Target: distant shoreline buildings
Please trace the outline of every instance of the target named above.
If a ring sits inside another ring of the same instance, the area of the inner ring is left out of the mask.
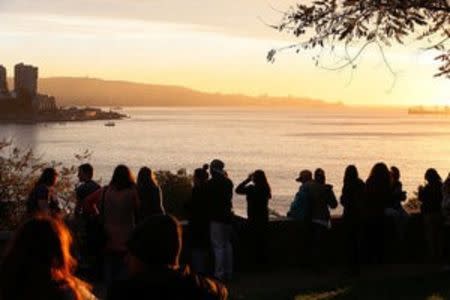
[[[122,119],[128,116],[112,111],[104,111],[98,108],[84,107],[85,108],[71,107],[69,108],[57,107],[55,97],[38,93],[38,68],[31,65],[27,65],[20,63],[14,66],[14,88],[10,91],[8,87],[7,75],[7,71],[5,67],[0,64],[0,122],[18,122],[23,123],[56,122],[88,121],[99,120],[111,120]]]
[[[20,63],[14,66],[14,88],[11,92],[8,88],[7,75],[7,71],[4,66],[0,65],[0,107],[3,115],[8,113],[10,114],[23,116],[24,115],[36,114],[57,111],[57,107],[55,98],[51,96],[38,93],[38,68],[31,65],[27,65]]]

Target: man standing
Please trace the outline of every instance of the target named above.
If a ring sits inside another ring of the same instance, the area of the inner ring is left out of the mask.
[[[100,187],[93,179],[93,166],[87,163],[79,166],[78,170],[78,174],[79,184],[75,190],[76,194],[76,200],[77,198],[75,213],[78,216],[83,215],[83,208],[85,199],[91,194],[99,189]]]
[[[233,185],[232,181],[228,178],[224,169],[225,165],[222,161],[215,159],[210,164],[211,179],[206,184],[206,192],[209,203],[210,221],[210,233],[215,261],[214,268],[214,273],[215,277],[221,280],[231,280],[233,261],[233,251],[231,242],[232,232],[232,220],[233,216],[232,207]]]
[[[85,202],[88,196],[100,189],[100,186],[93,179],[93,167],[87,163],[79,166],[78,171],[78,175],[79,183],[75,190],[76,196],[75,218],[76,218],[78,240],[80,243],[80,254],[82,263],[85,263],[91,265],[93,273],[98,273],[98,268],[95,266],[98,262],[99,252],[96,224],[96,219],[85,211]],[[99,276],[99,273],[94,275]]]
[[[302,170],[299,175],[296,181],[301,183],[299,190],[296,194],[294,199],[287,214],[288,217],[294,219],[298,221],[307,221],[310,216],[311,205],[308,201],[307,196],[305,190],[305,185],[311,181],[312,181],[312,172],[308,170]]]

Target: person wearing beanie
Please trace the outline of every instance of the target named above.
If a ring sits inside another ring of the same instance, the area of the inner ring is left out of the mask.
[[[194,274],[188,267],[180,267],[179,260],[182,244],[182,227],[175,217],[167,215],[155,215],[148,218],[133,231],[127,244],[128,254],[126,259],[130,278],[116,282],[108,288],[107,300],[130,299],[200,299],[227,299],[228,292],[225,286],[211,279]]]

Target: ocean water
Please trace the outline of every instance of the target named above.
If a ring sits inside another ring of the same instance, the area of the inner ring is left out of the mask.
[[[115,165],[125,162],[136,174],[140,166],[146,165],[153,169],[177,170],[184,167],[190,172],[215,158],[223,159],[230,177],[236,185],[255,169],[265,170],[273,190],[273,198],[269,206],[280,213],[285,214],[299,186],[294,180],[301,169],[323,168],[338,197],[341,189],[344,170],[348,164],[355,164],[364,180],[375,162],[382,161],[400,168],[404,185],[410,197],[423,181],[425,170],[430,167],[436,168],[444,178],[450,172],[450,116],[412,116],[403,111],[375,111],[353,110],[326,111],[291,109],[207,108],[125,108],[124,112],[130,115],[130,119],[117,121],[115,127],[105,127],[103,121],[43,124],[34,125],[0,124],[0,137],[13,138],[17,144],[32,148],[45,159],[61,161],[70,164],[76,163],[73,155],[87,149],[93,151],[91,162],[96,170],[96,177],[108,182]],[[245,214],[245,198],[234,196],[234,210],[239,214]],[[341,213],[339,208],[334,213]]]

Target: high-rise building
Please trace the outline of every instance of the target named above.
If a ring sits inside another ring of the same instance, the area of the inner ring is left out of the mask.
[[[7,78],[7,74],[6,69],[4,66],[0,65],[0,94],[6,94],[8,93]]]
[[[37,92],[38,68],[30,65],[25,65],[22,63],[15,65],[14,90],[17,97],[24,97],[32,99],[36,98]]]

